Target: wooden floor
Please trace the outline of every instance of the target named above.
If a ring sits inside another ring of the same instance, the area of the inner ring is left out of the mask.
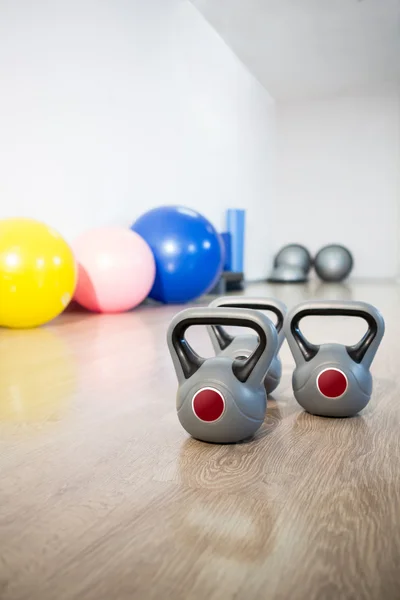
[[[386,334],[372,367],[375,388],[372,401],[358,418],[339,420],[309,416],[296,404],[291,389],[292,358],[286,342],[282,350],[283,380],[269,404],[265,424],[252,442],[227,446],[211,445],[191,440],[179,424],[175,411],[176,380],[165,342],[166,326],[179,307],[144,306],[131,313],[115,316],[97,316],[71,311],[47,327],[27,332],[0,330],[0,600],[255,600],[400,600],[400,288],[390,284],[359,283],[346,286],[325,286],[312,283],[307,286],[253,286],[246,294],[277,296],[290,306],[307,298],[352,298],[374,303],[386,320]],[[358,320],[310,318],[305,331],[313,341],[353,341],[363,332]],[[190,339],[200,350],[212,353],[203,329],[193,329]]]

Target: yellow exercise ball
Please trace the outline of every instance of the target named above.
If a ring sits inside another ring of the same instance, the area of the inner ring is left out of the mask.
[[[72,299],[77,279],[77,268],[73,251],[60,234],[42,222],[27,218],[8,218],[0,221],[0,326],[12,328],[32,328],[50,321],[62,312]]]

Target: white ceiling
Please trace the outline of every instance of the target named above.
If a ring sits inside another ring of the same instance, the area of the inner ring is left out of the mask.
[[[400,0],[192,0],[193,3],[248,68],[276,100],[302,99],[365,91],[374,91],[382,87],[394,87],[400,85]]]

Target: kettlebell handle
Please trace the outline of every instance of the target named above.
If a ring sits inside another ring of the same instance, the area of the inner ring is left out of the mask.
[[[175,316],[168,329],[168,341],[179,361],[183,377],[187,380],[199,369],[206,359],[198,355],[185,338],[185,334],[188,328],[195,325],[215,325],[248,327],[254,330],[258,336],[259,342],[253,353],[245,360],[234,360],[232,367],[233,373],[240,382],[246,382],[251,376],[263,355],[267,355],[265,360],[269,366],[277,349],[277,335],[273,323],[265,316],[255,311],[245,309],[225,308],[196,307],[185,309]],[[268,367],[263,370],[259,378],[261,383]]]
[[[305,362],[309,361],[316,356],[320,348],[320,345],[311,344],[300,330],[300,321],[307,316],[344,316],[357,317],[361,318],[367,322],[368,327],[367,331],[359,342],[351,346],[345,346],[347,352],[351,359],[358,364],[362,364],[368,368],[372,362],[384,334],[385,327],[383,318],[377,309],[371,305],[363,302],[350,302],[332,301],[328,303],[323,301],[306,302],[299,305],[288,315],[287,320],[289,324],[286,331],[288,339],[293,338]]]
[[[278,334],[278,351],[284,340],[284,336],[283,327],[284,319],[287,309],[283,303],[273,298],[253,298],[242,296],[223,296],[212,301],[209,306],[212,307],[222,307],[243,308],[255,310],[267,310],[271,312],[276,316],[277,320],[275,327]],[[211,326],[216,340],[217,340],[220,350],[224,350],[232,343],[235,338],[231,335],[220,325]]]

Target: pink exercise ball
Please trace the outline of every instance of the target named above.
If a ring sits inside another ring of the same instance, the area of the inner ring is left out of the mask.
[[[78,281],[74,297],[79,304],[91,311],[105,313],[117,313],[129,310],[141,303],[147,296],[154,282],[155,276],[155,262],[152,251],[146,242],[137,234],[129,229],[115,227],[102,227],[90,230],[79,236],[72,245],[78,265]]]

